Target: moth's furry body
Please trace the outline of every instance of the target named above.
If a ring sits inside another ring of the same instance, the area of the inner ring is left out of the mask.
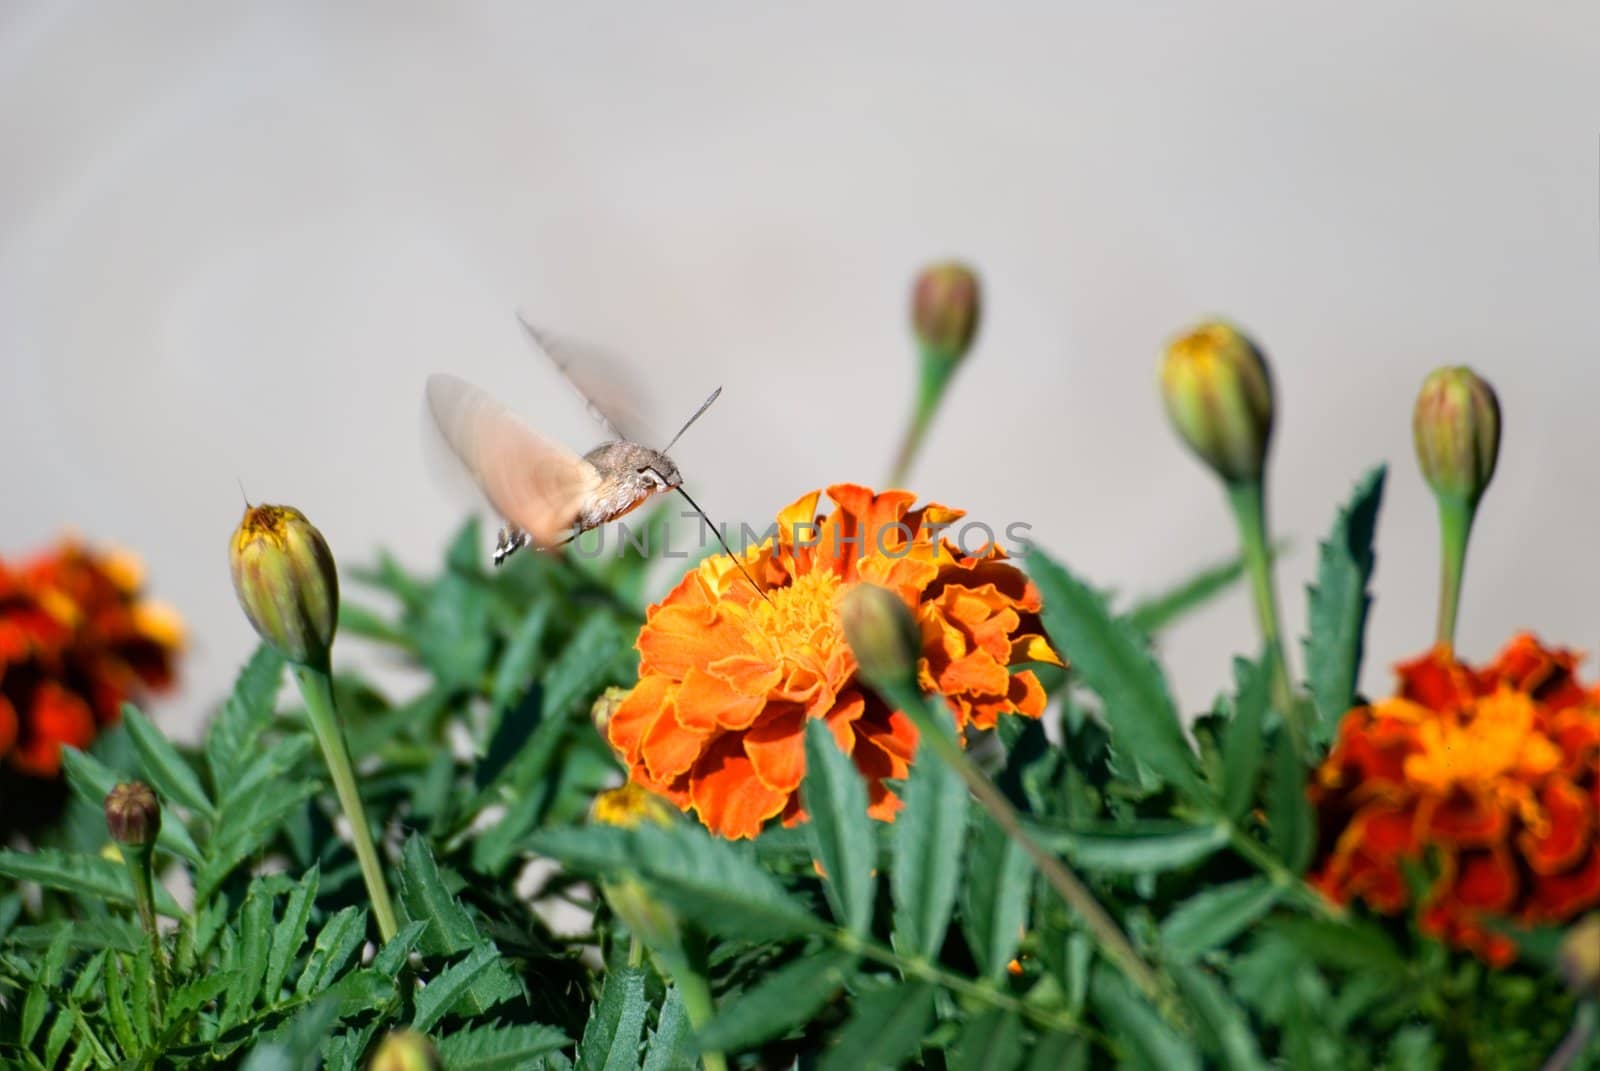
[[[583,456],[583,460],[593,467],[599,478],[598,482],[578,504],[575,514],[565,526],[570,532],[562,542],[630,513],[653,495],[678,488],[682,481],[678,467],[666,454],[633,442],[618,440],[600,444]],[[493,562],[497,567],[511,554],[532,541],[527,531],[509,523],[500,531]]]

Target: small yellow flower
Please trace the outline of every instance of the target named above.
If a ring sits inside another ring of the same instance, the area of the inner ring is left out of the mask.
[[[325,667],[337,623],[338,581],[333,556],[320,532],[295,508],[280,506],[249,506],[231,540],[229,557],[235,591],[242,609],[260,637],[294,663]]]

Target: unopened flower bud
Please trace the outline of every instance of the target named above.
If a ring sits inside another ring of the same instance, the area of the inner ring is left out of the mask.
[[[441,1071],[442,1064],[433,1043],[423,1034],[409,1029],[401,1029],[390,1032],[381,1043],[368,1067],[368,1071]]]
[[[321,534],[298,510],[283,506],[249,506],[230,542],[230,563],[237,599],[259,636],[291,662],[324,667],[337,625],[338,581],[333,557]]]
[[[1261,352],[1249,338],[1229,324],[1215,321],[1201,324],[1170,344],[1161,369],[1160,383],[1170,422],[1192,451],[1229,484],[1255,481],[1261,477],[1274,421],[1273,391],[1269,371]]]
[[[1443,367],[1432,372],[1424,381],[1416,401],[1413,425],[1415,446],[1422,475],[1436,494],[1474,506],[1489,484],[1496,467],[1501,431],[1501,416],[1497,397],[1488,383],[1466,367]]]
[[[629,689],[613,686],[607,688],[594,702],[591,707],[591,720],[600,737],[609,743],[608,728],[616,711],[628,697]]]
[[[914,683],[922,644],[920,630],[910,609],[900,597],[886,588],[868,583],[859,583],[846,592],[839,602],[840,621],[846,639],[856,659],[861,678],[876,689]]]
[[[104,811],[108,832],[115,843],[132,847],[143,847],[154,843],[161,824],[161,811],[158,799],[152,789],[142,782],[117,784],[104,800]]]
[[[1600,911],[1585,916],[1572,925],[1565,934],[1559,947],[1559,969],[1570,990],[1581,998],[1600,997]]]
[[[952,365],[965,355],[975,335],[980,320],[980,287],[977,275],[966,265],[956,262],[945,262],[924,268],[915,281],[912,298],[912,326],[919,345],[927,358]]]

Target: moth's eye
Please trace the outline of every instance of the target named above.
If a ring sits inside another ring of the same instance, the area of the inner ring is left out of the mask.
[[[647,467],[639,470],[639,474],[645,477],[653,487],[660,487],[665,486],[665,482],[657,472],[651,468]]]

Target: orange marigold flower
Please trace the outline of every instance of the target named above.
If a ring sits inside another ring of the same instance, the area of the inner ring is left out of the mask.
[[[1337,903],[1359,898],[1376,911],[1397,914],[1410,902],[1401,863],[1431,861],[1437,870],[1419,912],[1423,930],[1501,965],[1515,958],[1515,945],[1489,923],[1494,918],[1521,925],[1563,922],[1600,901],[1600,686],[1583,686],[1573,673],[1579,658],[1571,651],[1545,648],[1529,633],[1516,636],[1493,662],[1479,670],[1459,661],[1443,646],[1398,667],[1399,687],[1395,697],[1350,711],[1311,791],[1319,810],[1326,848],[1312,881]]]
[[[12,566],[0,559],[0,760],[15,771],[35,777],[54,777],[59,771],[62,746],[87,747],[101,727],[118,721],[122,702],[143,691],[164,689],[173,679],[175,654],[182,642],[182,626],[173,610],[142,597],[142,574],[137,560],[123,552],[97,553],[69,538],[49,552]]]
[[[798,791],[805,772],[804,729],[810,719],[822,719],[868,781],[871,816],[891,821],[901,804],[885,781],[906,777],[919,736],[907,715],[890,708],[857,681],[855,660],[842,634],[837,608],[839,596],[861,581],[897,592],[915,612],[924,645],[918,669],[922,687],[944,695],[958,727],[992,728],[1004,712],[1039,717],[1047,698],[1034,672],[1013,667],[1026,661],[1061,664],[1039,624],[1040,594],[993,542],[973,556],[939,535],[964,513],[932,504],[913,510],[914,495],[845,484],[826,489],[837,509],[826,518],[816,515],[820,492],[808,493],[778,514],[775,535],[744,553],[743,563],[765,594],[765,599],[726,554],[709,558],[686,576],[660,604],[651,607],[638,639],[640,680],[608,720],[607,734],[636,782],[695,812],[708,828],[730,838],[754,837],[772,817],[792,825],[805,819]]]

